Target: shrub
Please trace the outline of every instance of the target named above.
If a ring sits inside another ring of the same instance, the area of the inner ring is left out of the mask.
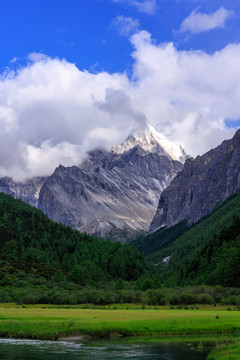
[[[215,302],[213,297],[209,294],[199,294],[196,299],[196,303],[203,304],[214,304],[214,302]]]

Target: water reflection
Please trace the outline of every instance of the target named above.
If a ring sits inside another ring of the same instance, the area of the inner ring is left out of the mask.
[[[60,342],[25,340],[0,339],[0,360],[80,360],[111,360],[116,360],[128,358],[132,360],[205,360],[210,350],[216,344],[206,342],[171,343],[173,342],[149,344],[126,344],[120,343],[118,344],[104,341],[83,343],[63,341]]]

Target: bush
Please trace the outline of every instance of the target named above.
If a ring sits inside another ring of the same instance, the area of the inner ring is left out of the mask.
[[[233,296],[229,296],[222,299],[221,302],[222,305],[240,305],[240,297],[235,295],[231,295]]]
[[[199,294],[196,299],[196,303],[201,304],[214,304],[215,302],[214,298],[209,294],[205,293],[206,294]]]
[[[191,305],[196,303],[196,296],[190,293],[182,293],[180,297],[180,303],[184,305]]]
[[[176,295],[178,294],[174,294],[170,296],[168,300],[170,305],[179,305],[180,303],[180,296]]]

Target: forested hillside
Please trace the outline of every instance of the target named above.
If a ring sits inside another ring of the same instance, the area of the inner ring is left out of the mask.
[[[177,239],[190,228],[187,224],[187,221],[183,221],[178,224],[169,228],[164,227],[157,231],[152,233],[153,234],[139,236],[138,238],[133,240],[130,244],[136,247],[140,252],[146,256],[157,252],[165,248],[167,248]]]
[[[166,228],[161,229],[145,238],[140,239],[139,244],[135,240],[135,245],[144,253],[149,255],[145,258],[150,263],[154,264],[160,275],[161,281],[166,286],[171,286],[191,284],[193,285],[200,284],[206,284],[238,286],[239,282],[235,277],[229,282],[217,276],[208,277],[203,274],[208,271],[204,264],[204,260],[199,258],[206,255],[200,252],[205,248],[207,253],[208,244],[211,248],[213,260],[211,264],[212,268],[216,266],[216,261],[221,263],[216,271],[220,274],[227,257],[229,257],[229,262],[232,256],[236,258],[240,261],[239,255],[239,237],[233,238],[230,235],[233,224],[234,217],[240,217],[240,194],[226,200],[223,204],[216,207],[211,214],[203,219],[192,227],[188,228],[184,222],[168,229]],[[233,271],[237,271],[235,265],[227,266],[224,273],[226,278],[231,278]],[[191,275],[191,271],[188,264],[195,264],[198,258],[200,262],[195,273]],[[219,237],[221,240],[224,233],[225,239],[223,243],[219,243]],[[153,253],[149,246],[149,242],[152,244]],[[168,261],[162,261],[168,257]],[[159,250],[154,252],[154,248]],[[227,248],[232,249],[225,251]],[[186,277],[188,271],[190,272]]]
[[[186,269],[184,276],[185,283],[192,284],[204,284],[240,287],[240,217],[234,217],[233,222],[230,226],[226,227],[213,237],[203,249],[197,253]]]
[[[145,253],[151,253],[151,248],[160,250],[147,256],[148,266],[138,250],[127,245],[96,239],[50,220],[40,211],[7,195],[0,194],[0,302],[16,302],[22,304],[46,303],[51,304],[78,304],[93,303],[99,305],[115,303],[139,303],[151,305],[175,305],[203,303],[240,304],[239,288],[239,255],[240,251],[239,240],[240,219],[236,217],[233,222],[233,215],[240,215],[240,195],[229,200],[208,217],[189,230],[184,222],[174,228],[164,229],[150,236],[150,241],[148,245],[142,237],[139,248],[143,249],[146,243]],[[171,260],[167,263],[161,260],[169,254]],[[225,287],[208,287],[201,284],[222,285]],[[219,232],[225,225],[225,229]]]
[[[128,246],[96,239],[86,234],[82,234],[63,225],[55,223],[47,218],[42,212],[26,204],[20,200],[16,200],[7,195],[0,193],[0,258],[10,263],[15,263],[15,267],[19,266],[27,271],[31,270],[33,264],[37,264],[49,268],[61,269],[68,278],[76,283],[84,285],[92,281],[117,279],[128,280],[135,280],[145,272],[146,268],[143,258],[136,249]],[[20,262],[25,265],[17,265]]]

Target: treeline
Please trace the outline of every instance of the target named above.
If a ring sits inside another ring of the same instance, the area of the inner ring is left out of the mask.
[[[144,290],[139,289],[133,284],[124,282],[119,287],[118,283],[108,283],[108,287],[81,287],[73,283],[67,282],[63,282],[57,283],[53,281],[44,284],[44,281],[40,281],[41,284],[35,282],[35,286],[30,286],[29,282],[26,286],[5,286],[0,288],[0,303],[10,303],[14,302],[21,305],[34,304],[75,305],[89,304],[98,305],[125,304],[141,304],[143,307],[147,305],[156,306],[167,306],[177,308],[181,308],[185,306],[214,305],[234,305],[240,311],[240,292],[238,288],[214,287],[203,286],[195,287],[159,288],[151,288]]]
[[[42,270],[42,275],[46,278],[51,278],[52,274],[58,270],[58,276],[63,277],[80,285],[84,286],[88,284],[93,284],[98,281],[109,281],[113,279],[120,279],[129,281],[137,279],[148,270],[142,255],[135,248],[125,245],[108,241],[100,240],[86,234],[82,234],[70,228],[52,221],[40,211],[26,204],[20,200],[16,200],[7,195],[0,193],[0,259],[5,261],[5,265],[1,267],[0,274],[0,281],[8,283],[8,276],[16,268],[26,274],[33,271],[37,272]],[[18,264],[22,262],[21,266]]]

